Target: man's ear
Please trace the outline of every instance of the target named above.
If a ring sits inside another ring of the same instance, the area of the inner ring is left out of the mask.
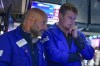
[[[59,13],[58,18],[59,16],[59,19],[63,17],[62,13]]]

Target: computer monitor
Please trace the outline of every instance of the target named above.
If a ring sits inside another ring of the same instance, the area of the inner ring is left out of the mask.
[[[99,47],[100,42],[100,38],[99,35],[95,35],[93,36],[89,36],[89,38],[90,42],[93,47]]]
[[[44,13],[45,11],[48,16],[48,20],[47,24],[50,24],[51,25],[59,21],[58,16],[60,5],[57,4],[47,3],[42,2],[32,1],[31,8],[38,8],[44,11]]]

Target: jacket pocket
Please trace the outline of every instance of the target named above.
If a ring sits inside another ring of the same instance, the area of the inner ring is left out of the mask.
[[[27,61],[25,57],[21,56],[14,55],[12,61],[12,66],[26,66],[27,64],[27,62],[25,61]]]
[[[65,49],[65,47],[63,43],[64,42],[58,41],[56,43],[57,48],[62,51],[66,50]]]

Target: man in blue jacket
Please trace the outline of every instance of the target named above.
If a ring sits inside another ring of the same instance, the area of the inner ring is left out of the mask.
[[[0,66],[45,66],[45,62],[43,56],[43,47],[40,41],[41,39],[38,37],[41,36],[42,31],[44,31],[47,27],[46,23],[47,21],[47,16],[45,12],[37,8],[31,8],[33,9],[29,9],[25,14],[22,24],[15,29],[15,30],[5,33],[4,34],[0,36]]]
[[[42,42],[44,47],[44,51],[45,57],[47,61],[47,66],[82,66],[81,62],[81,58],[83,58],[87,60],[89,60],[93,58],[94,54],[94,49],[91,47],[86,39],[85,35],[81,32],[79,31],[75,25],[75,20],[77,16],[78,12],[76,7],[73,7],[75,6],[69,3],[67,3],[63,4],[60,8],[59,13],[59,22],[55,24],[47,30],[44,33],[42,38]]]

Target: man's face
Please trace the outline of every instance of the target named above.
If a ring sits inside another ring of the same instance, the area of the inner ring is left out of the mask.
[[[42,18],[37,20],[36,20],[30,29],[32,34],[35,36],[41,36],[41,35],[46,28],[47,30],[47,23],[46,25],[47,21],[47,18]]]
[[[69,30],[74,24],[75,26],[75,20],[77,15],[73,12],[71,11],[67,11],[64,15],[60,16],[61,23],[63,28]]]

